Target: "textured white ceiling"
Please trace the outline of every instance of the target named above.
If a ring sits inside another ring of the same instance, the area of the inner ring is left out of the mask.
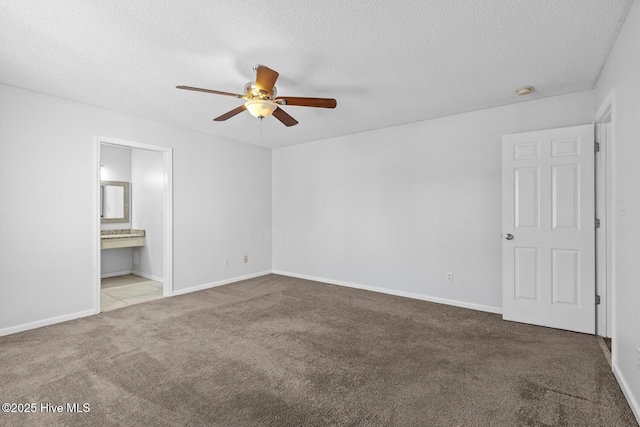
[[[277,147],[593,88],[633,0],[413,0],[397,1],[341,0],[217,0],[162,1],[158,0],[0,0],[0,79],[3,83],[259,145]],[[213,118],[240,105],[241,99],[175,89],[178,84],[238,93],[253,76],[253,64],[263,64],[281,73],[276,85],[279,95],[337,98],[336,110],[290,106],[283,108],[301,123],[288,129],[272,117],[259,121],[246,112],[224,122],[212,122]],[[532,84],[537,90],[527,97],[517,97],[515,87]]]

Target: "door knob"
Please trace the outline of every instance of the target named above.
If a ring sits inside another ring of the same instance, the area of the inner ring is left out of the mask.
[[[507,240],[511,240],[515,237],[511,234],[508,233],[504,235],[505,239]]]

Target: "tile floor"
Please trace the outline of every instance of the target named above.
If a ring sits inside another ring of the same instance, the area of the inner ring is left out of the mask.
[[[146,279],[142,277],[130,274],[128,275],[105,278],[101,279],[101,311],[103,312],[131,305],[153,300],[158,299],[163,297],[163,284],[152,280]]]

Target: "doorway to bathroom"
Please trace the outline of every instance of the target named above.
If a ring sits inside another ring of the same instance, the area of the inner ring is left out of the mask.
[[[172,295],[173,291],[172,214],[172,148],[106,137],[96,137],[96,175],[97,179],[95,196],[96,216],[96,255],[95,312],[107,311]]]

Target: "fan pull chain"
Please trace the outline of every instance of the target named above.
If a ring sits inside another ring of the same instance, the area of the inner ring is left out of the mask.
[[[261,117],[260,122],[260,141],[259,145],[262,146],[263,146],[263,121]]]

